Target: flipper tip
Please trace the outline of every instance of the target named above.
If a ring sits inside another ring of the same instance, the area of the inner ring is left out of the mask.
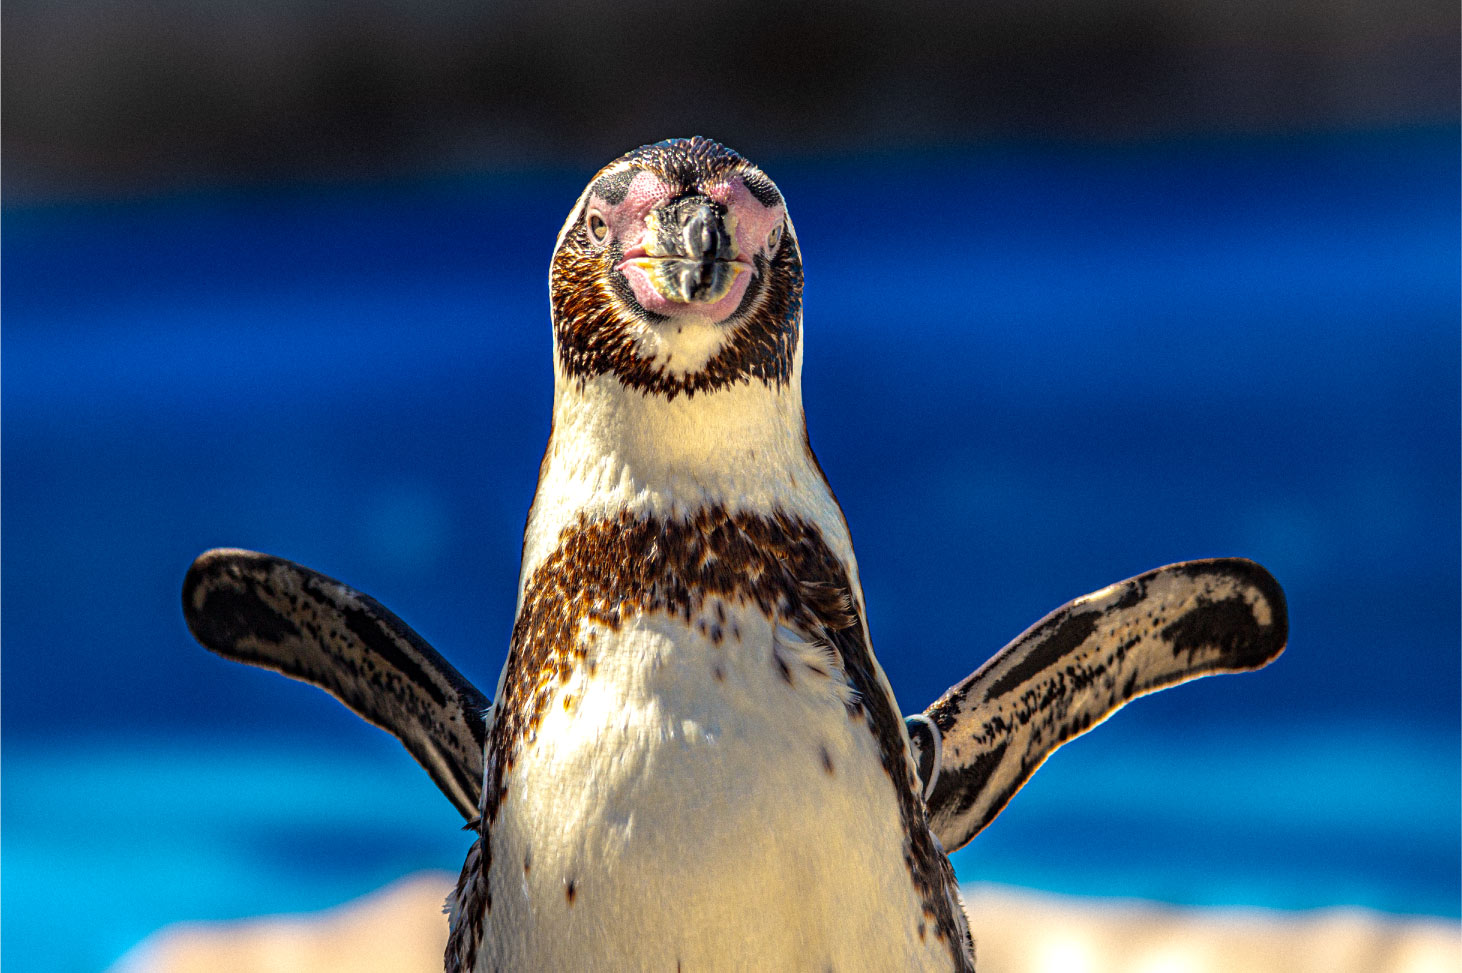
[[[1192,645],[1218,645],[1222,647],[1226,663],[1239,671],[1265,667],[1286,649],[1289,628],[1287,602],[1283,589],[1271,573],[1259,563],[1245,558],[1229,557],[1191,562],[1184,566],[1192,576],[1220,574],[1229,581],[1230,597],[1207,602],[1185,613],[1163,632],[1164,637],[1172,641],[1176,650]]]

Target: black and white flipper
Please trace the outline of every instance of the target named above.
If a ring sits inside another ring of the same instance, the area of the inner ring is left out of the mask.
[[[1079,598],[1054,611],[1009,644],[977,671],[924,711],[941,738],[935,779],[926,779],[929,824],[947,852],[955,851],[983,829],[1052,752],[1069,740],[1089,730],[1136,697],[1207,675],[1258,669],[1276,658],[1285,648],[1288,626],[1282,589],[1264,568],[1248,559],[1224,558],[1180,563],[1162,567]],[[921,777],[932,744],[915,740]]]
[[[484,744],[490,701],[413,630],[374,599],[328,577],[284,559],[244,550],[214,549],[199,556],[188,571],[182,588],[186,624],[199,643],[229,659],[273,670],[324,689],[364,719],[396,736],[468,821],[477,816],[483,776]]]

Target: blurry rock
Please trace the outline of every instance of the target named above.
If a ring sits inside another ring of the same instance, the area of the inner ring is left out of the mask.
[[[442,973],[447,930],[442,904],[456,877],[440,873],[422,873],[405,878],[357,900],[323,912],[290,916],[274,916],[230,922],[190,922],[169,926],[151,936],[121,958],[110,973],[360,973]]]
[[[1146,902],[1082,899],[979,884],[965,887],[980,973],[1411,973],[1462,973],[1462,925],[1435,919],[1393,917],[1355,908],[1286,913],[1256,909],[1183,909]],[[409,877],[355,902],[319,914],[212,923],[188,923],[166,928],[134,948],[111,973],[371,973],[440,973],[447,924],[440,910],[453,878],[440,872]]]
[[[1098,900],[1053,895],[977,883],[964,888],[980,973],[1443,973],[1462,972],[1462,925],[1431,918],[1390,916],[1356,907],[1298,912],[1284,912],[1254,908],[1180,908],[1144,901]]]

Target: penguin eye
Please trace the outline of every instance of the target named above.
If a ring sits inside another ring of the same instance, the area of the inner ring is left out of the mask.
[[[609,226],[603,215],[597,210],[590,210],[586,219],[586,224],[589,236],[592,242],[597,245],[601,245],[607,241],[609,234]]]
[[[779,222],[772,230],[767,242],[767,249],[769,253],[774,255],[778,249],[782,239],[784,227],[785,224]]]

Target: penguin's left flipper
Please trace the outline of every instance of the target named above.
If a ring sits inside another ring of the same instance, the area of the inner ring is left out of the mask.
[[[948,853],[964,845],[991,821],[1048,756],[1066,742],[1094,727],[1136,697],[1207,675],[1258,669],[1283,652],[1289,631],[1283,590],[1264,567],[1243,558],[1220,558],[1167,565],[1077,599],[1047,615],[919,715],[907,719],[915,760],[924,786],[930,827]]]
[[[203,646],[229,659],[273,670],[324,689],[364,719],[396,736],[468,821],[476,818],[483,777],[484,744],[490,701],[413,630],[374,599],[324,575],[284,559],[244,550],[214,549],[199,556],[188,571],[183,585],[183,609],[188,628]]]

